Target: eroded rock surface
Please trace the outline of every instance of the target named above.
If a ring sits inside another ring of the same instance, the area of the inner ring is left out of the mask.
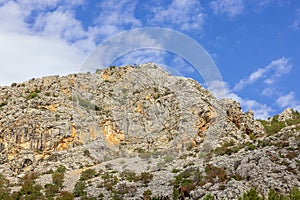
[[[44,185],[51,182],[48,172],[56,170],[59,165],[66,167],[64,190],[72,192],[83,171],[87,169],[94,169],[99,172],[91,181],[86,190],[89,196],[98,196],[101,191],[106,199],[112,196],[111,191],[130,189],[131,194],[124,194],[126,199],[142,197],[146,189],[150,189],[155,196],[163,194],[173,198],[174,191],[181,195],[189,194],[185,198],[198,199],[211,192],[217,199],[235,199],[251,187],[257,188],[261,194],[266,194],[271,187],[283,193],[289,193],[292,187],[300,187],[299,179],[299,125],[288,126],[273,135],[267,135],[263,125],[254,119],[254,113],[250,110],[244,114],[238,102],[228,99],[217,100],[211,93],[194,80],[170,75],[152,63],[135,66],[112,67],[92,73],[73,74],[64,77],[52,76],[14,84],[10,87],[0,87],[0,172],[16,185],[20,184],[20,178],[30,171],[41,174],[38,183]],[[142,177],[142,173],[153,174],[151,180],[144,182],[138,179],[134,183],[122,175],[133,171]],[[180,173],[190,173],[188,186],[173,182]],[[277,118],[282,121],[294,119],[294,111],[287,110]],[[113,190],[106,189],[105,183],[109,180],[107,173],[112,177],[120,181],[111,186]]]

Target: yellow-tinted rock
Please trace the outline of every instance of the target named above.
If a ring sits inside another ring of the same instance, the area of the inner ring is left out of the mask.
[[[110,76],[106,73],[103,73],[101,77],[103,80],[108,80]]]
[[[137,107],[136,107],[135,111],[142,114],[143,112],[143,107],[142,103],[138,103]]]
[[[59,104],[51,104],[53,105],[45,106],[46,109],[52,112],[56,112],[57,110],[57,106],[58,108]]]
[[[151,96],[151,94],[147,94],[149,95],[146,95],[145,99],[148,100],[150,100]]]
[[[110,144],[114,144],[112,145],[118,144],[125,139],[124,132],[119,130],[115,122],[110,121],[112,120],[107,120],[102,123],[103,131],[103,133],[105,137],[107,143]]]
[[[19,146],[23,148],[24,149],[30,149],[30,142],[27,142],[19,144]]]
[[[60,151],[68,149],[71,143],[72,144],[74,140],[74,138],[72,137],[65,137],[67,138],[63,138],[62,140],[59,144],[57,148],[58,151]]]
[[[69,88],[62,88],[61,91],[63,93],[69,97],[71,96],[71,92]]]

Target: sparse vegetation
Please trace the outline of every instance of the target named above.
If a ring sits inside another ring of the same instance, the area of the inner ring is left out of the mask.
[[[97,175],[96,171],[93,169],[88,169],[86,170],[81,173],[80,180],[83,181],[93,178]]]
[[[153,178],[153,174],[151,174],[147,172],[142,172],[140,176],[139,175],[139,180],[145,185],[147,186],[151,181]]]
[[[125,178],[126,180],[130,182],[137,181],[138,179],[138,177],[137,177],[135,172],[133,171],[127,170],[125,170],[120,174],[121,178]]]
[[[145,200],[146,199],[150,199],[150,198],[152,194],[152,192],[149,188],[147,191],[146,189],[143,193],[143,199]]]
[[[70,194],[72,193],[65,191],[63,191],[59,194],[61,195],[57,197],[56,200],[73,200],[74,198],[73,194]]]
[[[205,168],[205,171],[207,175],[206,178],[207,181],[213,183],[216,181],[221,182],[225,181],[227,179],[227,175],[225,170],[222,168],[216,167],[211,165],[207,165]]]
[[[214,196],[210,195],[212,194],[207,194],[204,199],[205,200],[214,200],[215,199]]]
[[[194,190],[196,185],[203,185],[204,178],[198,168],[188,168],[190,169],[186,169],[182,172],[176,176],[175,175],[175,180],[172,182],[173,186],[173,198],[176,199],[181,199],[189,196],[190,191]]]
[[[241,148],[241,146],[237,146],[233,140],[230,140],[232,141],[226,142],[220,147],[216,147],[214,151],[215,154],[220,155],[226,155],[224,154],[231,155],[233,153],[234,153],[238,152]]]
[[[89,83],[88,75],[82,73],[75,79],[71,74],[60,84],[58,79],[40,80],[32,85],[26,82],[26,87],[21,88],[19,83],[11,91],[5,87],[1,88],[2,127],[0,136],[1,170],[7,178],[0,174],[0,200],[33,199],[69,200],[74,199],[131,199],[158,200],[167,199],[198,199],[233,198],[242,200],[261,199],[279,200],[300,199],[299,188],[295,188],[288,194],[280,194],[279,191],[286,192],[299,183],[300,179],[297,174],[300,169],[299,153],[300,141],[299,133],[294,129],[300,129],[300,113],[294,110],[295,118],[281,122],[276,116],[269,120],[261,120],[268,134],[263,133],[257,123],[253,123],[252,114],[243,116],[240,106],[230,108],[232,116],[226,116],[220,109],[229,106],[227,100],[209,102],[210,93],[194,98],[191,94],[192,101],[185,105],[185,98],[177,98],[174,92],[162,86],[145,79],[139,85],[125,82],[138,80],[138,75],[127,70],[120,72],[111,68],[90,76],[97,81]],[[182,87],[192,91],[196,83],[191,84],[182,79]],[[145,112],[133,112],[141,102]],[[231,118],[239,118],[235,122],[239,129],[231,122]],[[198,88],[197,96],[205,89]],[[37,173],[25,173],[27,172],[43,173],[39,179]],[[36,86],[44,89],[43,91],[35,90]],[[128,99],[122,99],[122,94],[129,97]],[[294,126],[281,130],[289,124]],[[225,125],[218,124],[221,119]],[[71,97],[76,91],[78,95]],[[243,192],[248,186],[250,190]],[[17,110],[12,110],[15,104]],[[102,72],[107,76],[101,77]],[[77,108],[72,109],[73,103]],[[94,104],[101,105],[101,109]],[[66,179],[64,173],[68,172]],[[171,79],[176,83],[176,79]]]
[[[26,98],[26,100],[28,100],[38,97],[38,93],[37,92],[33,92],[29,94]]]
[[[259,120],[263,125],[268,135],[272,135],[276,133],[282,129],[283,128],[287,126],[298,124],[300,123],[300,113],[297,111],[293,111],[293,113],[294,119],[289,119],[285,121],[278,121],[279,115],[275,115],[270,121],[263,120]]]
[[[83,155],[87,157],[91,156],[90,155],[90,151],[87,149],[86,148],[83,152]]]
[[[74,197],[79,197],[86,196],[87,194],[85,190],[86,189],[86,185],[84,181],[78,181],[75,185],[73,193]]]
[[[72,97],[71,100],[77,103],[81,106],[87,109],[89,109],[98,111],[101,109],[98,106],[93,104],[88,100],[84,98],[79,95],[76,95]]]
[[[172,173],[176,173],[180,172],[180,170],[175,168],[173,170],[172,168]]]

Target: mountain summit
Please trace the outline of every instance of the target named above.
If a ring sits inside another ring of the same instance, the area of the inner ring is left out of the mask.
[[[24,180],[29,182],[41,198],[66,198],[66,196],[79,198],[112,199],[116,198],[133,199],[139,198],[150,199],[155,197],[175,199],[200,199],[209,194],[219,199],[236,199],[251,188],[255,188],[262,195],[267,195],[271,188],[283,194],[291,193],[293,187],[300,188],[299,167],[299,113],[291,109],[271,121],[254,121],[252,110],[244,114],[238,102],[227,99],[218,100],[207,90],[194,80],[182,77],[172,76],[154,64],[150,63],[136,66],[111,67],[91,73],[74,74],[62,77],[54,76],[35,79],[19,84],[15,83],[8,87],[0,87],[0,171],[7,180],[4,194],[22,198],[35,194],[24,187]],[[270,133],[269,129],[274,127],[276,122],[280,123],[280,127]],[[57,184],[55,177],[61,181]]]

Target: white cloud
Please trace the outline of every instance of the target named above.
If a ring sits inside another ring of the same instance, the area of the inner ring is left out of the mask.
[[[296,31],[299,31],[300,29],[300,9],[298,9],[297,12],[296,20],[295,18],[291,25],[291,28]]]
[[[18,32],[25,31],[26,29],[26,25],[23,21],[23,20],[26,15],[22,12],[20,5],[19,5],[13,1],[9,1],[2,6],[0,8],[0,23],[1,31],[14,32]]]
[[[87,52],[91,51],[91,50],[96,47],[89,42],[94,38],[91,37],[89,32],[83,30],[81,22],[76,19],[74,13],[68,10],[62,10],[59,8],[52,12],[42,13],[37,19],[35,24],[33,28],[39,34],[45,37],[51,37],[60,38],[64,41],[73,46],[83,50]],[[89,47],[85,46],[82,46],[84,41],[89,43]]]
[[[148,23],[155,26],[159,25],[159,26],[163,25],[172,28],[178,29],[182,31],[197,30],[201,29],[204,23],[205,14],[202,11],[202,7],[199,1],[195,0],[174,0],[166,6],[159,6],[151,8],[152,13],[153,12],[154,16]]]
[[[0,67],[1,65],[1,72],[0,79],[2,84],[9,85],[12,81],[17,82],[24,81],[33,77],[38,77],[53,74],[64,74],[76,71],[79,67],[79,64],[83,56],[81,52],[60,40],[53,38],[34,37],[29,35],[16,34],[12,33],[8,35],[0,32],[0,46],[7,48],[0,48],[0,55],[4,55],[1,60]],[[8,47],[13,46],[13,49]]]
[[[242,0],[215,0],[210,2],[210,6],[213,10],[215,14],[226,15],[227,15],[230,17],[234,17],[242,13],[244,8],[244,1]]]
[[[282,95],[277,98],[276,103],[276,104],[282,108],[290,107],[299,110],[300,106],[300,101],[297,100],[295,96],[295,93],[293,92],[289,92],[288,94]]]
[[[260,79],[264,79],[263,80],[262,82],[268,85],[273,84],[280,77],[285,74],[289,73],[292,67],[292,64],[291,64],[289,59],[288,59],[284,57],[274,60],[268,65],[262,68],[260,68],[256,71],[252,73],[251,73],[249,77],[241,80],[235,85],[234,90],[237,91],[242,89],[246,86],[255,83],[255,82]]]
[[[96,20],[95,19],[97,25],[94,29],[95,32],[105,38],[112,35],[117,33],[123,30],[125,30],[125,27],[130,29],[139,27],[141,26],[141,22],[136,18],[134,13],[137,2],[136,0],[125,0],[121,1],[115,0],[112,0],[108,1],[104,1],[98,4],[100,9],[99,15]]]
[[[249,3],[253,3],[257,4],[259,8],[265,8],[269,6],[274,5],[280,7],[286,4],[290,4],[290,2],[285,0],[261,0],[257,2],[255,1],[249,1]]]
[[[80,64],[88,52],[95,47],[94,39],[88,31],[84,31],[80,22],[76,19],[72,9],[81,3],[81,1],[70,1],[48,0],[44,1],[32,0],[21,0],[17,1],[10,1],[0,4],[0,47],[1,61],[0,66],[1,70],[0,79],[0,85],[8,85],[12,82],[21,82],[33,77],[39,77],[47,75],[74,73],[80,68]]]
[[[261,95],[268,97],[272,97],[277,96],[279,95],[279,91],[277,87],[272,85],[273,86],[268,86],[262,89]]]
[[[283,95],[279,97],[276,101],[277,104],[281,107],[285,107],[289,105],[291,105],[291,104],[294,100],[295,97],[293,92],[288,93],[287,95]]]

